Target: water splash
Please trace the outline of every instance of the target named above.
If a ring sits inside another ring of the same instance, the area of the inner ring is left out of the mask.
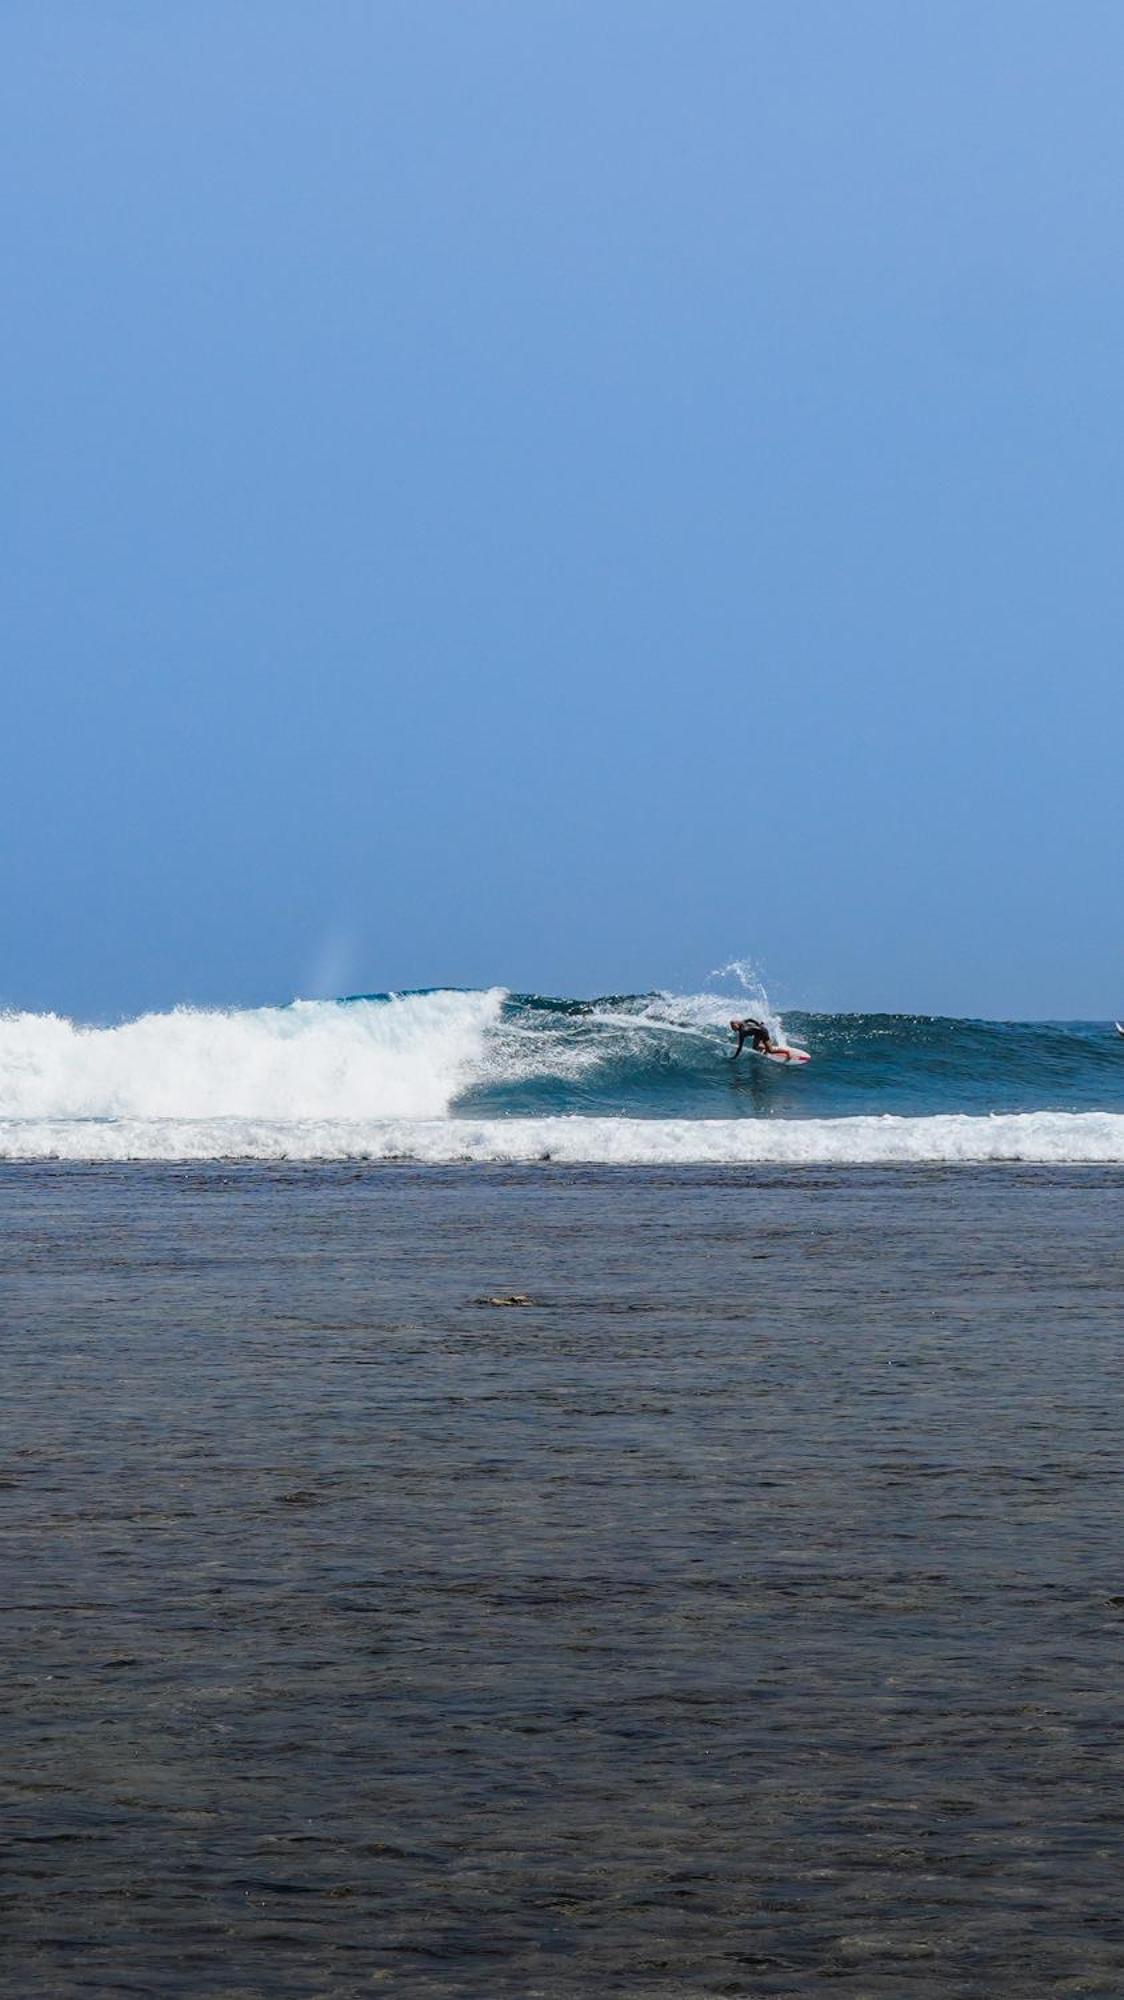
[[[750,1003],[748,1011],[765,1022],[776,1040],[784,1041],[783,1022],[780,1015],[772,1006],[762,974],[753,962],[745,958],[735,958],[707,974],[708,981],[735,980],[741,996]]]

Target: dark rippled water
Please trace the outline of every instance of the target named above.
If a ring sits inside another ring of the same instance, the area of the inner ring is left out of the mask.
[[[3,1395],[5,1994],[545,1996],[1011,1996],[1124,1992],[1121,1453],[1122,1173],[1104,1169],[683,1172],[13,1168],[0,1173]]]

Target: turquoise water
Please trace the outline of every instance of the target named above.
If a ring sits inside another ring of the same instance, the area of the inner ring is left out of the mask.
[[[540,1065],[521,1075],[519,1062],[463,1093],[459,1108],[494,1115],[584,1115],[675,1118],[905,1116],[1098,1110],[1124,1112],[1124,1043],[1111,1022],[1006,1023],[895,1014],[785,1014],[784,1037],[810,1052],[812,1063],[792,1071],[744,1053],[732,1062],[733,1040],[723,1008],[647,995],[583,1001],[512,995],[502,1013],[513,1040],[537,1050]]]

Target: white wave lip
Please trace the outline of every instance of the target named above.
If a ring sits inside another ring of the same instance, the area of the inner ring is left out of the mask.
[[[1047,1165],[1124,1163],[1124,1116],[1118,1114],[1037,1112],[993,1116],[866,1117],[796,1120],[669,1120],[590,1117],[474,1119],[423,1118],[391,1119],[135,1118],[88,1122],[60,1119],[0,1119],[0,1159],[100,1162],[241,1160],[252,1161],[410,1161],[433,1165],[462,1163],[663,1166],[691,1165],[808,1166],[1022,1163]]]
[[[486,1038],[500,1015],[506,993],[499,988],[481,992],[444,991],[345,1004],[297,1001],[288,1007],[221,1011],[183,1008],[106,1028],[80,1026],[60,1016],[13,1012],[0,1017],[0,1121],[7,1136],[11,1121],[158,1121],[305,1121],[436,1118],[442,1116],[483,1067]]]

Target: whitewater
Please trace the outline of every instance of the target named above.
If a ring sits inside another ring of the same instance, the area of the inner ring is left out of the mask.
[[[651,993],[586,1000],[515,994],[497,988],[394,993],[250,1009],[176,1009],[109,1026],[85,1026],[54,1014],[0,1014],[0,1159],[85,1161],[326,1160],[664,1165],[836,1165],[944,1162],[1124,1163],[1124,1043],[1107,1023],[1000,1023],[915,1016],[796,1014],[783,1023],[762,992]],[[813,1058],[807,1068],[791,1072],[748,1056],[732,1063],[729,1019],[750,1010]]]

